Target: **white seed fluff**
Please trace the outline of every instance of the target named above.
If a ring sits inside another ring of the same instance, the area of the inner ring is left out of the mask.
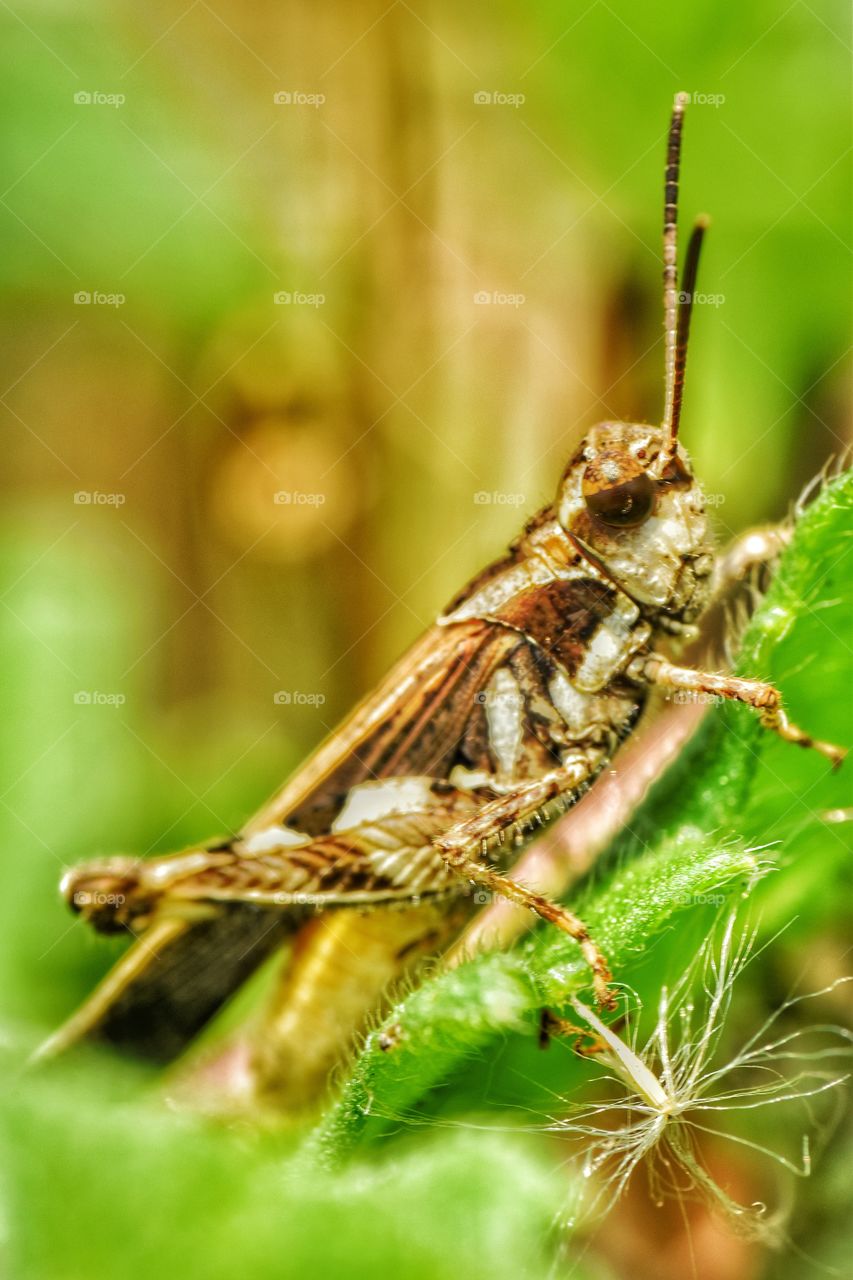
[[[718,947],[712,937],[674,987],[661,990],[654,1028],[646,1043],[639,1045],[636,1030],[618,1035],[581,1001],[572,999],[573,1010],[597,1038],[596,1051],[588,1055],[613,1087],[613,1097],[598,1104],[573,1107],[548,1127],[583,1140],[585,1153],[583,1171],[590,1193],[573,1217],[595,1215],[612,1207],[641,1163],[648,1168],[653,1197],[659,1204],[667,1194],[703,1193],[736,1227],[751,1235],[778,1240],[782,1214],[768,1215],[764,1204],[741,1205],[716,1183],[702,1163],[698,1150],[699,1135],[710,1134],[757,1150],[790,1172],[804,1178],[812,1172],[809,1136],[804,1132],[800,1162],[746,1137],[715,1128],[713,1114],[804,1101],[839,1087],[849,1076],[839,1070],[840,1058],[851,1053],[853,1033],[844,1028],[820,1024],[782,1032],[777,1023],[784,1013],[806,1000],[828,993],[850,979],[842,978],[819,991],[789,999],[765,1020],[733,1055],[718,1063],[720,1042],[737,979],[752,959],[755,931],[734,942],[735,912],[727,920]],[[699,969],[703,975],[698,997],[692,995]]]

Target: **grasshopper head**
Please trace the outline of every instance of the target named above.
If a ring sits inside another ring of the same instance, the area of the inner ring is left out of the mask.
[[[114,857],[87,863],[80,867],[71,869],[64,875],[60,885],[60,890],[69,907],[100,932],[109,933],[119,932],[126,928],[143,926],[153,904],[141,886],[138,860],[130,857]]]
[[[680,292],[677,288],[677,209],[682,127],[687,95],[676,94],[669,130],[664,190],[663,244],[665,397],[662,427],[606,422],[593,428],[563,476],[556,506],[560,522],[581,550],[666,629],[677,632],[698,616],[707,601],[713,564],[702,495],[685,452],[678,441],[691,315],[701,246],[709,222],[705,216],[697,218],[688,244]]]
[[[671,453],[660,429],[644,425],[606,422],[594,427],[562,477],[556,508],[560,522],[580,548],[637,602],[677,623],[691,623],[706,603],[713,562],[702,493],[693,475],[687,455],[680,445]]]

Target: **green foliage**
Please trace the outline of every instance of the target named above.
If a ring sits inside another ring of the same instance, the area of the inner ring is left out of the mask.
[[[132,1280],[150,1280],[151,1275],[175,1275],[187,1280],[220,1280],[243,1274],[259,1280],[312,1274],[372,1278],[378,1274],[405,1275],[413,1280],[452,1280],[461,1273],[484,1274],[507,1280],[545,1274],[548,1227],[562,1195],[539,1151],[526,1151],[498,1136],[460,1135],[333,1176],[313,1171],[310,1177],[287,1161],[284,1144],[245,1133],[209,1128],[169,1113],[152,1101],[122,1102],[120,1091],[134,1080],[90,1066],[84,1077],[31,1085],[4,1115],[7,1210],[14,1225],[5,1274],[66,1280],[121,1275]]]
[[[3,8],[3,344],[9,486],[0,531],[0,871],[1,1269],[15,1280],[299,1275],[548,1276],[547,1225],[576,1187],[547,1137],[443,1130],[439,1125],[532,1128],[565,1097],[587,1097],[589,1070],[564,1043],[535,1047],[539,1008],[559,1008],[588,978],[573,945],[543,929],[514,949],[426,981],[394,1011],[406,1034],[390,1055],[368,1042],[316,1133],[283,1138],[195,1120],[162,1106],[159,1078],[91,1054],[41,1075],[23,1069],[28,1054],[111,966],[117,947],[71,921],[55,887],[68,864],[103,851],[167,851],[238,825],[458,587],[517,530],[518,507],[471,505],[473,491],[523,488],[526,514],[546,500],[584,425],[603,415],[655,420],[660,404],[659,229],[664,118],[673,90],[725,95],[724,104],[690,106],[682,190],[684,222],[702,208],[714,216],[700,286],[725,302],[695,311],[684,433],[724,538],[756,520],[776,517],[844,435],[847,274],[849,19],[841,5],[604,4],[433,6],[425,22],[407,6],[338,6],[318,25],[309,6],[192,6],[183,13],[20,3]],[[832,777],[821,760],[763,735],[745,708],[717,708],[576,899],[622,978],[648,1001],[700,946],[714,914],[707,892],[734,900],[765,869],[750,895],[765,937],[786,928],[745,982],[737,1016],[749,1025],[811,964],[819,985],[843,952],[853,888],[848,830],[820,817],[850,799],[850,765]],[[851,479],[835,482],[803,518],[771,593],[743,640],[741,670],[779,682],[793,718],[824,738],[850,743],[851,552]],[[353,523],[336,526],[330,500],[300,550],[265,536],[271,493],[292,485],[290,440],[309,436]],[[794,1234],[804,1253],[841,1268],[851,1253],[848,1168],[831,1149],[801,1192]],[[269,713],[277,686],[325,691],[321,716]],[[275,89],[324,86],[328,112],[274,109]],[[273,291],[301,287],[327,294],[319,313],[273,305]],[[73,506],[77,487],[126,493],[121,511]],[[524,91],[523,110],[475,107],[476,89]],[[77,289],[126,292],[124,309],[75,306]],[[525,292],[519,309],[473,306],[478,288]],[[75,106],[75,92],[97,89],[127,93],[121,109]],[[86,688],[122,692],[125,705],[76,707],[73,695]],[[778,1280],[807,1274],[790,1252],[773,1264]]]
[[[3,1109],[13,1275],[54,1277],[147,1275],[168,1257],[170,1272],[187,1277],[233,1275],[234,1265],[256,1277],[298,1274],[304,1269],[357,1276],[395,1270],[408,1276],[441,1277],[465,1273],[505,1276],[544,1275],[548,1222],[573,1194],[571,1181],[554,1169],[543,1142],[519,1134],[423,1133],[404,1142],[391,1136],[410,1117],[428,1125],[437,1108],[458,1119],[474,1111],[499,1127],[514,1127],[513,1115],[482,1096],[482,1074],[491,1056],[514,1045],[544,1086],[550,1072],[563,1097],[583,1088],[586,1064],[566,1054],[530,1056],[540,1009],[560,1007],[589,980],[574,943],[543,927],[508,954],[486,955],[426,981],[402,1000],[387,1022],[399,1024],[394,1050],[381,1053],[372,1034],[329,1114],[295,1153],[292,1138],[213,1126],[165,1111],[150,1093],[149,1077],[116,1071],[93,1055],[41,1075],[20,1072],[21,1049],[32,1040],[24,1028],[6,1048],[8,1092]],[[799,907],[821,877],[824,916],[831,921],[835,904],[829,882],[840,885],[837,835],[819,821],[819,807],[839,802],[841,785],[818,759],[768,740],[744,708],[715,709],[690,747],[648,797],[629,835],[620,836],[578,904],[623,981],[654,992],[664,971],[681,970],[715,915],[707,897],[742,894],[754,882],[759,861],[779,868],[755,890],[768,906],[763,927],[775,929],[783,901]],[[825,627],[844,635],[852,607],[841,591],[850,574],[853,472],[829,484],[801,519],[770,590],[744,635],[739,667],[780,679],[796,713],[819,733],[844,737],[843,656],[822,640]],[[755,853],[766,814],[806,802],[809,821],[798,820],[781,846]],[[817,635],[821,636],[822,680],[810,683],[808,662]],[[534,1110],[536,1089],[527,1084],[513,1102]],[[363,1153],[340,1168],[341,1157],[359,1144]]]

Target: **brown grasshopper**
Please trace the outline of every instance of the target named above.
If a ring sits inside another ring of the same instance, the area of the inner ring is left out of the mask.
[[[510,853],[540,826],[577,801],[631,732],[653,685],[738,700],[755,709],[765,725],[792,743],[815,748],[837,764],[842,754],[789,723],[773,685],[677,666],[664,651],[696,633],[695,624],[714,591],[716,562],[699,486],[678,436],[693,294],[706,220],[696,221],[687,251],[680,293],[677,289],[677,199],[684,96],[677,96],[669,128],[664,213],[665,406],[661,426],[606,421],[592,428],[564,469],[554,502],[532,517],[508,552],[471,581],[384,680],[237,836],[220,843],[146,860],[126,856],[88,862],[65,875],[61,888],[70,906],[102,932],[129,930],[137,939],[80,1010],[45,1046],[52,1052],[86,1035],[165,1061],[177,1055],[253,970],[291,936],[294,945],[250,1054],[254,1088],[296,1108],[314,1097],[355,1033],[363,1028],[389,985],[425,954],[438,953],[458,932],[480,896],[496,894],[522,905],[578,941],[599,1003],[612,1006],[609,966],[582,922],[569,908],[529,889],[504,869]]]

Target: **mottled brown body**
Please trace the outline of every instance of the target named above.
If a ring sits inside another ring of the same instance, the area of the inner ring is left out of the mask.
[[[307,1104],[320,1092],[334,1064],[385,998],[390,983],[451,941],[485,892],[525,905],[578,940],[601,1004],[610,1003],[607,963],[574,913],[519,884],[506,872],[514,849],[535,830],[578,799],[632,731],[653,683],[713,691],[752,704],[782,736],[833,753],[789,725],[770,686],[676,667],[664,649],[691,633],[710,595],[714,557],[700,489],[676,436],[690,306],[674,308],[672,254],[666,260],[668,410],[662,427],[604,422],[588,433],[560,479],[555,500],[532,518],[510,550],[461,590],[435,624],[272,800],[231,841],[149,861],[122,857],[88,864],[68,874],[62,886],[70,903],[101,930],[127,929],[139,938],[101,986],[48,1047],[54,1049],[89,1035],[166,1060],[178,1053],[252,969],[295,933],[293,953],[254,1040],[252,1069],[256,1092],[293,1109]],[[693,286],[701,230],[690,244],[687,283]],[[670,153],[666,209],[675,205]],[[676,104],[672,135],[680,137],[680,110]],[[674,250],[674,226],[665,242]]]

